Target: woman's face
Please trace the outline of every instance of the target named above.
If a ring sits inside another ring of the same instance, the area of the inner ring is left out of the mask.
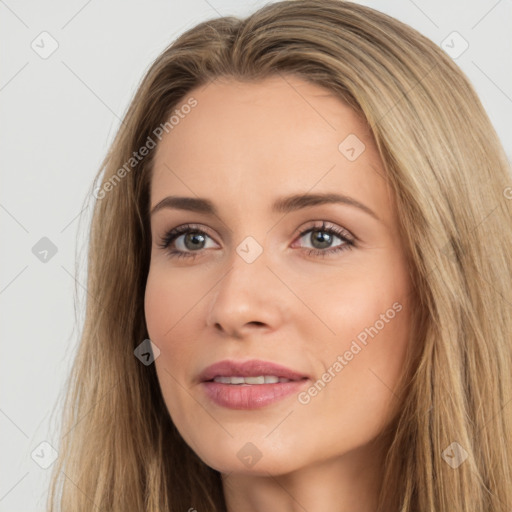
[[[162,393],[172,420],[187,443],[206,464],[222,472],[281,474],[324,461],[336,461],[363,449],[390,422],[408,343],[410,322],[409,277],[392,196],[384,178],[384,169],[368,127],[348,106],[322,88],[293,77],[275,78],[255,83],[217,81],[191,92],[180,106],[195,99],[194,108],[177,108],[180,113],[157,147],[151,184],[151,211],[152,253],[145,297],[145,312],[149,336],[160,352],[155,362]],[[189,231],[168,237],[169,246],[163,247],[168,231],[190,224]],[[235,364],[256,360],[286,368],[294,373],[256,363],[240,367]],[[204,374],[209,366],[222,361],[234,362],[234,366],[217,367]],[[164,202],[169,197],[186,199]]]

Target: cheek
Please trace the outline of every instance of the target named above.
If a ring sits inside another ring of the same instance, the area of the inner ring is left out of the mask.
[[[173,387],[173,380],[170,376],[176,374],[176,368],[182,368],[187,358],[187,349],[190,345],[185,338],[179,335],[184,321],[188,319],[187,310],[191,315],[190,307],[187,308],[187,300],[182,291],[183,287],[177,285],[175,280],[171,281],[164,273],[150,270],[146,286],[144,303],[146,323],[149,337],[157,346],[160,351],[160,355],[155,361],[156,367],[160,383],[164,379],[167,383],[163,390],[169,386]]]
[[[404,266],[394,267],[383,260],[381,264],[368,265],[363,269],[346,274],[344,280],[331,287],[323,296],[317,296],[316,309],[322,313],[326,324],[337,334],[324,338],[324,343],[315,347],[315,355],[320,356],[325,370],[331,368],[341,356],[342,370],[339,364],[333,370],[337,376],[333,385],[329,386],[334,394],[347,392],[364,400],[365,407],[377,405],[380,409],[385,399],[392,398],[396,384],[404,369],[403,365],[410,340],[410,322],[411,316],[408,277]]]
[[[171,283],[169,277],[163,272],[159,272],[151,269],[147,280],[144,300],[145,316],[149,337],[159,348],[160,354],[154,363],[165,403],[174,422],[180,424],[187,421],[182,411],[185,410],[186,396],[183,392],[184,379],[179,370],[186,367],[187,360],[191,359],[191,354],[187,353],[187,347],[191,347],[187,339],[178,336],[181,325],[180,321],[190,308],[186,308],[182,287],[176,285],[175,278]],[[172,338],[173,342],[169,343]]]
[[[156,344],[160,351],[160,355],[155,361],[158,377],[163,389],[165,399],[174,394],[168,390],[175,390],[182,385],[189,386],[184,373],[194,359],[194,354],[197,349],[196,340],[203,313],[200,302],[202,288],[193,286],[184,278],[179,279],[176,273],[169,272],[156,266],[150,269],[146,285],[144,303],[146,323],[150,339]]]
[[[173,295],[172,288],[167,287],[163,281],[158,279],[154,272],[150,270],[146,285],[144,302],[145,316],[149,337],[154,341],[160,340],[165,333],[165,330],[169,329],[169,314],[172,310],[171,305],[173,301]]]
[[[149,336],[157,345],[170,337],[179,326],[180,322],[194,309],[201,297],[200,290],[192,285],[184,278],[159,266],[160,265],[151,266],[146,284],[144,303],[145,315]]]
[[[378,331],[378,337],[392,336],[406,315],[405,308],[409,293],[408,280],[403,268],[399,268],[390,273],[385,262],[378,264],[369,264],[355,266],[342,272],[334,280],[332,276],[323,282],[323,287],[305,282],[301,292],[304,300],[324,323],[323,337],[326,341],[331,339],[329,346],[336,345],[336,349],[341,349],[346,342],[348,350],[351,340],[358,339],[363,345],[374,337]]]

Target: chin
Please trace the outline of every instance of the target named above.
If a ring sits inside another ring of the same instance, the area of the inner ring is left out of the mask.
[[[200,459],[211,468],[224,474],[239,474],[259,476],[282,475],[298,469],[303,465],[297,458],[298,453],[296,449],[280,446],[278,450],[272,443],[261,441],[241,441],[231,438],[225,443],[212,443],[207,446],[196,445],[195,449],[191,447]]]

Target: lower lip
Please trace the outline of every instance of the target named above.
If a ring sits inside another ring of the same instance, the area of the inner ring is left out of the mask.
[[[298,381],[292,381],[283,383],[267,384],[241,385],[225,384],[211,381],[202,383],[207,396],[218,405],[233,409],[254,409],[261,408],[279,401],[294,393],[297,394],[306,384],[309,379],[305,379]]]

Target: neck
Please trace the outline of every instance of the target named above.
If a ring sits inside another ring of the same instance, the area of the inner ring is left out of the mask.
[[[376,512],[378,503],[378,495],[382,481],[384,462],[384,452],[371,444],[351,451],[335,458],[314,463],[283,474],[248,474],[232,473],[222,476],[224,494],[228,512],[266,512],[270,510],[278,510],[284,512],[321,512],[328,510],[339,512]]]

